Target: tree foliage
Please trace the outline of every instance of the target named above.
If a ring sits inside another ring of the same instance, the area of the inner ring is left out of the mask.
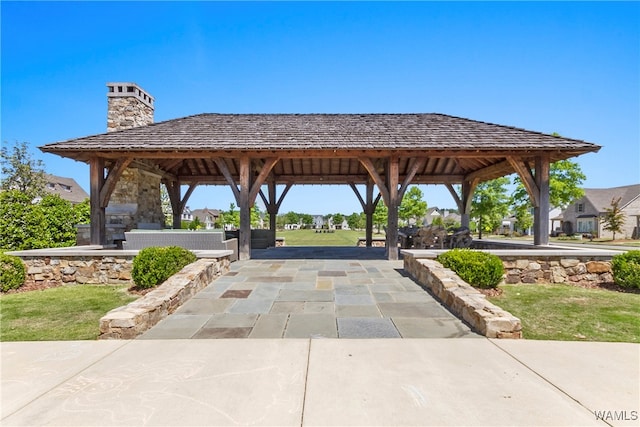
[[[0,161],[2,176],[0,183],[0,189],[5,190],[17,190],[25,194],[32,199],[46,194],[45,192],[46,180],[44,172],[44,164],[41,160],[32,158],[29,152],[29,147],[27,142],[15,143],[10,150],[6,141],[0,151]]]
[[[421,190],[416,186],[411,186],[404,195],[398,210],[398,217],[404,221],[408,221],[411,219],[418,219],[424,216],[427,210],[427,203],[422,200],[423,194]]]
[[[508,214],[509,210],[510,199],[507,195],[507,190],[506,186],[511,182],[507,177],[502,177],[481,183],[476,188],[473,195],[471,207],[471,216],[478,219],[478,224],[479,238],[482,238],[482,233],[496,230],[501,224],[503,218]]]
[[[613,240],[615,240],[615,235],[622,232],[625,221],[625,216],[622,210],[619,206],[621,199],[620,197],[618,198],[613,198],[610,207],[604,208],[605,213],[601,216],[600,220],[603,225],[603,229],[609,231],[613,232]]]
[[[586,178],[578,163],[567,160],[562,160],[550,164],[549,179],[549,201],[551,206],[559,208],[563,210],[575,200],[583,196],[585,191],[580,187]],[[524,205],[531,206],[530,198],[519,176],[514,177],[515,189],[512,196],[512,202],[514,206],[520,206]]]
[[[0,249],[20,250],[72,246],[76,243],[76,224],[88,222],[88,201],[75,206],[69,202],[62,199],[57,195],[50,194],[46,195],[37,203],[33,203],[33,199],[28,195],[17,190],[9,190],[0,193]]]
[[[350,228],[355,230],[358,229],[364,229],[366,225],[366,217],[364,213],[358,213],[354,212],[346,218],[348,224]]]
[[[373,215],[373,223],[377,228],[377,233],[380,234],[380,229],[382,226],[386,226],[388,217],[388,209],[386,205],[381,201],[379,201],[376,206]]]

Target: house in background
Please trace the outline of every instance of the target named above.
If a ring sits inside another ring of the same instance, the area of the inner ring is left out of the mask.
[[[181,221],[193,221],[194,217],[194,216],[191,210],[187,205],[183,210],[181,214]]]
[[[600,219],[605,213],[605,209],[611,207],[612,201],[621,198],[618,206],[625,216],[625,222],[621,233],[616,233],[616,237],[625,238],[639,238],[638,233],[640,218],[640,184],[604,189],[584,189],[585,195],[567,207],[563,214],[563,231],[567,234],[590,234],[595,237],[606,238],[612,238],[614,233],[604,230]]]
[[[217,209],[211,209],[206,208],[202,209],[195,209],[190,212],[194,218],[198,218],[203,225],[207,230],[216,228],[215,225],[219,218],[221,213],[221,211]]]
[[[89,198],[89,194],[85,192],[74,179],[47,174],[45,174],[46,182],[45,189],[50,193],[59,195],[63,199],[75,204],[80,203]]]

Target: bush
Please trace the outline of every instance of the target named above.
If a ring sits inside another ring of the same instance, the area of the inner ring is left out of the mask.
[[[191,252],[183,248],[175,246],[167,247],[151,247],[140,250],[138,255],[133,259],[132,276],[133,280],[136,286],[140,288],[149,288],[157,286],[182,269],[182,268],[196,260],[196,256]]]
[[[612,258],[612,269],[615,283],[623,287],[632,288],[640,288],[640,250],[632,250],[634,251],[629,251],[623,254],[617,255]]]
[[[465,281],[475,287],[484,288],[494,288],[501,282],[504,272],[504,268],[501,259],[495,255],[483,252],[466,249],[454,249],[439,255],[436,260],[446,267],[451,269],[461,277]]]
[[[2,292],[6,292],[12,289],[16,289],[23,285],[26,278],[26,269],[20,258],[4,254],[0,254],[0,284]]]

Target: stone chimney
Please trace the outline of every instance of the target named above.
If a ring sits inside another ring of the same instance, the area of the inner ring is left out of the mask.
[[[107,97],[108,102],[107,121],[107,132],[117,131],[151,124],[154,120],[154,98],[147,93],[135,83],[107,83],[108,90]]]
[[[137,166],[130,166],[124,170],[111,195],[109,203],[105,210],[106,220],[106,237],[107,243],[117,243],[124,238],[124,232],[136,228],[163,228],[165,221],[162,211],[160,192],[161,176],[151,171],[147,168],[142,169]],[[107,119],[107,132],[113,132],[152,124],[154,120],[154,98],[147,93],[135,83],[107,83],[108,90],[107,97],[108,106]]]

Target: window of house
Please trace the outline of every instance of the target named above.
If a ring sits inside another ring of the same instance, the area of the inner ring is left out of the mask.
[[[580,213],[584,212],[585,211],[585,207],[584,203],[578,203],[576,206],[576,211]]]
[[[594,232],[595,230],[595,219],[593,218],[581,218],[577,220],[577,232],[580,233],[587,233]]]
[[[60,185],[60,186],[63,190],[67,192],[71,192],[71,187],[67,185],[61,184]]]
[[[56,189],[55,188],[55,184],[53,183],[47,183],[47,189],[52,190]]]

